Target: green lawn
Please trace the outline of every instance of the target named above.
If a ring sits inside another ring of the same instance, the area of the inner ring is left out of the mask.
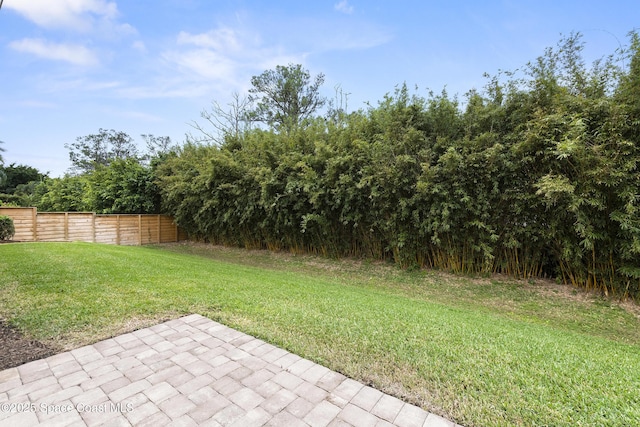
[[[175,245],[152,247],[125,247],[78,243],[68,244],[0,244],[0,315],[29,335],[65,348],[85,344],[162,319],[189,313],[199,313],[270,342],[468,426],[537,425],[620,425],[640,425],[640,324],[637,307],[620,305],[552,284],[466,278],[425,271],[406,272],[384,264],[221,248],[201,245]]]

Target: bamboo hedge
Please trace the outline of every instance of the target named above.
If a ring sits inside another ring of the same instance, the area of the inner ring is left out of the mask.
[[[166,210],[193,236],[223,244],[316,253],[331,257],[356,256],[390,259],[405,267],[431,267],[462,273],[483,274],[500,273],[521,278],[552,276],[574,285],[624,297],[640,296],[640,38],[631,32],[629,47],[586,68],[581,54],[583,46],[579,35],[571,35],[519,72],[490,77],[483,91],[469,91],[463,103],[444,92],[421,97],[401,86],[373,107],[356,112],[335,114],[330,118],[316,118],[285,134],[257,128],[231,138],[218,147],[187,143],[158,168],[159,184]]]

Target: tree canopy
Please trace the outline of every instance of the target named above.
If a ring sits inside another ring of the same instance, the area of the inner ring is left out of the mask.
[[[320,94],[319,90],[324,81],[324,75],[320,73],[312,79],[310,73],[299,64],[290,64],[286,66],[277,65],[275,69],[265,71],[261,74],[250,79],[252,87],[249,91],[249,100],[257,104],[250,112],[250,118],[255,121],[260,121],[287,132],[297,126],[310,117],[327,102]]]
[[[101,166],[107,166],[113,161],[119,159],[138,158],[138,149],[133,140],[129,135],[122,131],[106,130],[101,128],[97,134],[92,134],[76,138],[76,142],[64,145],[69,151],[69,158],[72,164],[72,170],[76,173],[83,173],[92,171]]]
[[[158,189],[156,185],[156,169],[170,154],[175,149],[169,137],[146,134],[142,135],[147,148],[141,152],[130,136],[120,131],[100,129],[98,133],[77,138],[76,143],[68,146],[73,164],[73,173],[60,178],[45,178],[35,185],[24,187],[22,192],[16,195],[16,200],[33,205],[44,211],[93,211],[99,213],[159,213],[161,209]]]

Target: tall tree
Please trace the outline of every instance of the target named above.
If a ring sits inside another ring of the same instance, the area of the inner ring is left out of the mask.
[[[290,64],[286,66],[278,66],[273,70],[267,70],[258,76],[252,77],[251,81],[252,87],[249,91],[249,100],[257,103],[255,108],[249,112],[252,120],[263,122],[287,132],[300,124],[325,104],[326,99],[320,95],[319,88],[324,82],[324,75],[320,73],[312,79],[310,73],[299,64]]]
[[[107,166],[114,160],[119,159],[138,158],[138,150],[132,138],[126,132],[111,130],[99,129],[99,133],[95,134],[78,137],[74,143],[64,145],[69,151],[69,157],[72,164],[72,169],[77,173],[84,173],[92,171],[101,166]]]

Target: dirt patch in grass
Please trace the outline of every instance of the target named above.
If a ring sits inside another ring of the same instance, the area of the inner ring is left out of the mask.
[[[27,338],[14,327],[10,325],[0,318],[0,355],[0,370],[2,370],[18,366],[31,361],[51,356],[57,353],[58,351],[38,341]]]
[[[94,333],[78,332],[68,335],[63,338],[54,339],[43,342],[28,338],[17,329],[9,324],[6,320],[0,319],[0,370],[9,369],[36,360],[45,358],[65,351],[69,351],[84,345],[89,345],[101,340],[110,338],[178,318],[184,315],[184,313],[178,314],[171,313],[154,316],[147,318],[140,318],[134,317],[125,319],[123,323],[107,328],[98,336]]]

